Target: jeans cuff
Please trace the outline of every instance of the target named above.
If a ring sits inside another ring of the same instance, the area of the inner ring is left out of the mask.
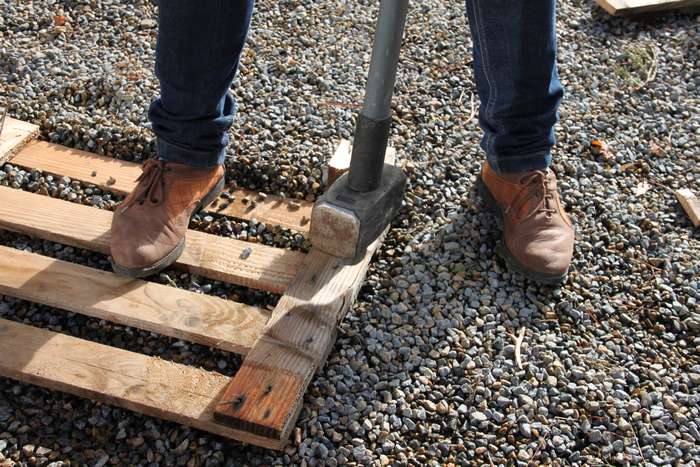
[[[158,159],[168,162],[178,163],[198,168],[208,169],[223,164],[227,148],[223,148],[217,152],[208,152],[189,149],[185,149],[167,142],[162,139],[158,139],[157,143]]]
[[[487,160],[491,168],[497,173],[516,173],[547,169],[551,164],[552,160],[551,151],[547,150],[525,155],[503,156],[487,155]]]

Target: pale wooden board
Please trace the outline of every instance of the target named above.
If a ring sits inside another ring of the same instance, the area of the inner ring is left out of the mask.
[[[349,170],[352,153],[352,146],[350,140],[342,139],[339,143],[334,154],[323,169],[323,181],[326,188],[333,184],[338,178]],[[395,164],[396,158],[396,150],[392,147],[387,147],[385,155],[385,164]]]
[[[12,163],[27,169],[36,168],[52,174],[65,176],[91,184],[118,194],[127,194],[133,189],[141,172],[140,164],[110,158],[45,142],[38,141],[28,145],[12,158]],[[302,233],[308,233],[310,216],[313,203],[297,199],[292,203],[286,198],[270,195],[263,200],[256,193],[246,190],[238,189],[230,192],[235,198],[232,202],[222,197],[204,209],[204,211],[249,220],[254,218],[267,224],[278,225]],[[255,206],[251,202],[245,203],[244,198],[254,202]]]
[[[225,389],[229,378],[219,374],[111,347],[6,320],[0,318],[0,375],[55,390],[66,392],[196,428],[223,436],[271,449],[282,449],[285,444],[279,441],[254,435],[222,425],[213,419],[213,412],[216,402]]]
[[[259,336],[270,314],[265,310],[216,297],[196,293],[146,281],[121,278],[111,273],[11,248],[0,245],[0,293],[133,327],[245,355]]]
[[[648,12],[684,8],[691,8],[700,6],[700,0],[596,0],[597,4],[607,11],[610,15],[621,16],[630,15]]]
[[[39,132],[39,127],[33,124],[14,119],[6,116],[3,129],[0,135],[0,165],[37,136]]]
[[[690,189],[684,188],[675,191],[675,195],[681,204],[692,223],[694,227],[700,227],[700,200]]]
[[[206,277],[277,293],[283,293],[295,275],[304,257],[303,253],[271,247],[189,230],[187,234],[186,247],[177,264],[192,272]],[[0,187],[0,228],[21,232],[41,238],[95,251],[109,255],[111,212],[6,187]],[[246,250],[250,248],[250,255],[244,260]]]

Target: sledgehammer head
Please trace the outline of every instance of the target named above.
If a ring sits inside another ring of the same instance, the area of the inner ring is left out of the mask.
[[[352,263],[357,262],[363,258],[369,245],[382,233],[399,211],[403,197],[407,178],[401,169],[385,163],[379,187],[373,191],[359,192],[352,190],[348,185],[349,173],[343,174],[317,202],[312,210],[310,234],[313,247],[330,255],[347,260]]]

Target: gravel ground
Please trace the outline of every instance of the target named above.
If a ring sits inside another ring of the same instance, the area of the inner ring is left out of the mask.
[[[680,186],[700,191],[700,125],[699,18],[672,13],[637,21],[610,18],[589,1],[567,0],[559,5],[560,74],[567,88],[555,157],[563,199],[577,227],[578,240],[569,280],[560,288],[538,287],[507,271],[494,252],[497,236],[494,219],[483,212],[474,187],[481,159],[472,76],[471,47],[461,2],[427,0],[412,3],[397,91],[392,139],[411,177],[405,208],[374,262],[354,310],[340,327],[338,342],[322,374],[311,383],[297,427],[302,441],[279,453],[241,445],[213,435],[67,395],[0,378],[0,465],[188,465],[472,465],[700,465],[700,336],[700,239],[671,192]],[[235,127],[227,175],[243,187],[312,200],[321,192],[320,171],[337,138],[352,136],[353,116],[361,99],[376,1],[260,2],[234,91],[241,107]],[[155,154],[145,109],[158,90],[152,71],[156,10],[150,1],[36,1],[0,0],[0,102],[9,105],[11,116],[40,124],[43,139],[123,159],[140,160]],[[208,348],[1,296],[0,316],[123,348],[233,374],[240,359]],[[0,172],[0,184],[109,209],[120,200],[81,183],[20,171],[7,164]],[[194,228],[296,249],[307,247],[297,234],[205,215],[192,223]],[[169,270],[152,280],[250,303],[273,305],[276,297]],[[104,256],[3,231],[0,243],[104,269],[108,267]],[[514,336],[524,332],[521,369],[514,360]],[[608,145],[603,152],[590,147],[597,138]]]

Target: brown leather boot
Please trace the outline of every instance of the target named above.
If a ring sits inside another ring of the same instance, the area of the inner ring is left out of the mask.
[[[147,276],[158,272],[175,262],[185,248],[185,236],[191,216],[218,196],[224,185],[224,171],[222,165],[212,169],[199,169],[177,163],[171,163],[150,159],[142,167],[143,172],[138,179],[138,184],[117,209],[114,214],[111,227],[111,260],[113,269],[118,275],[135,278]]]
[[[500,175],[491,169],[488,163],[483,164],[481,176],[482,195],[487,205],[497,215],[503,230],[503,240],[498,250],[511,267],[533,280],[544,283],[556,283],[565,279],[572,258],[574,242],[574,231],[571,221],[563,208],[558,194],[556,178],[553,172],[549,170]]]

